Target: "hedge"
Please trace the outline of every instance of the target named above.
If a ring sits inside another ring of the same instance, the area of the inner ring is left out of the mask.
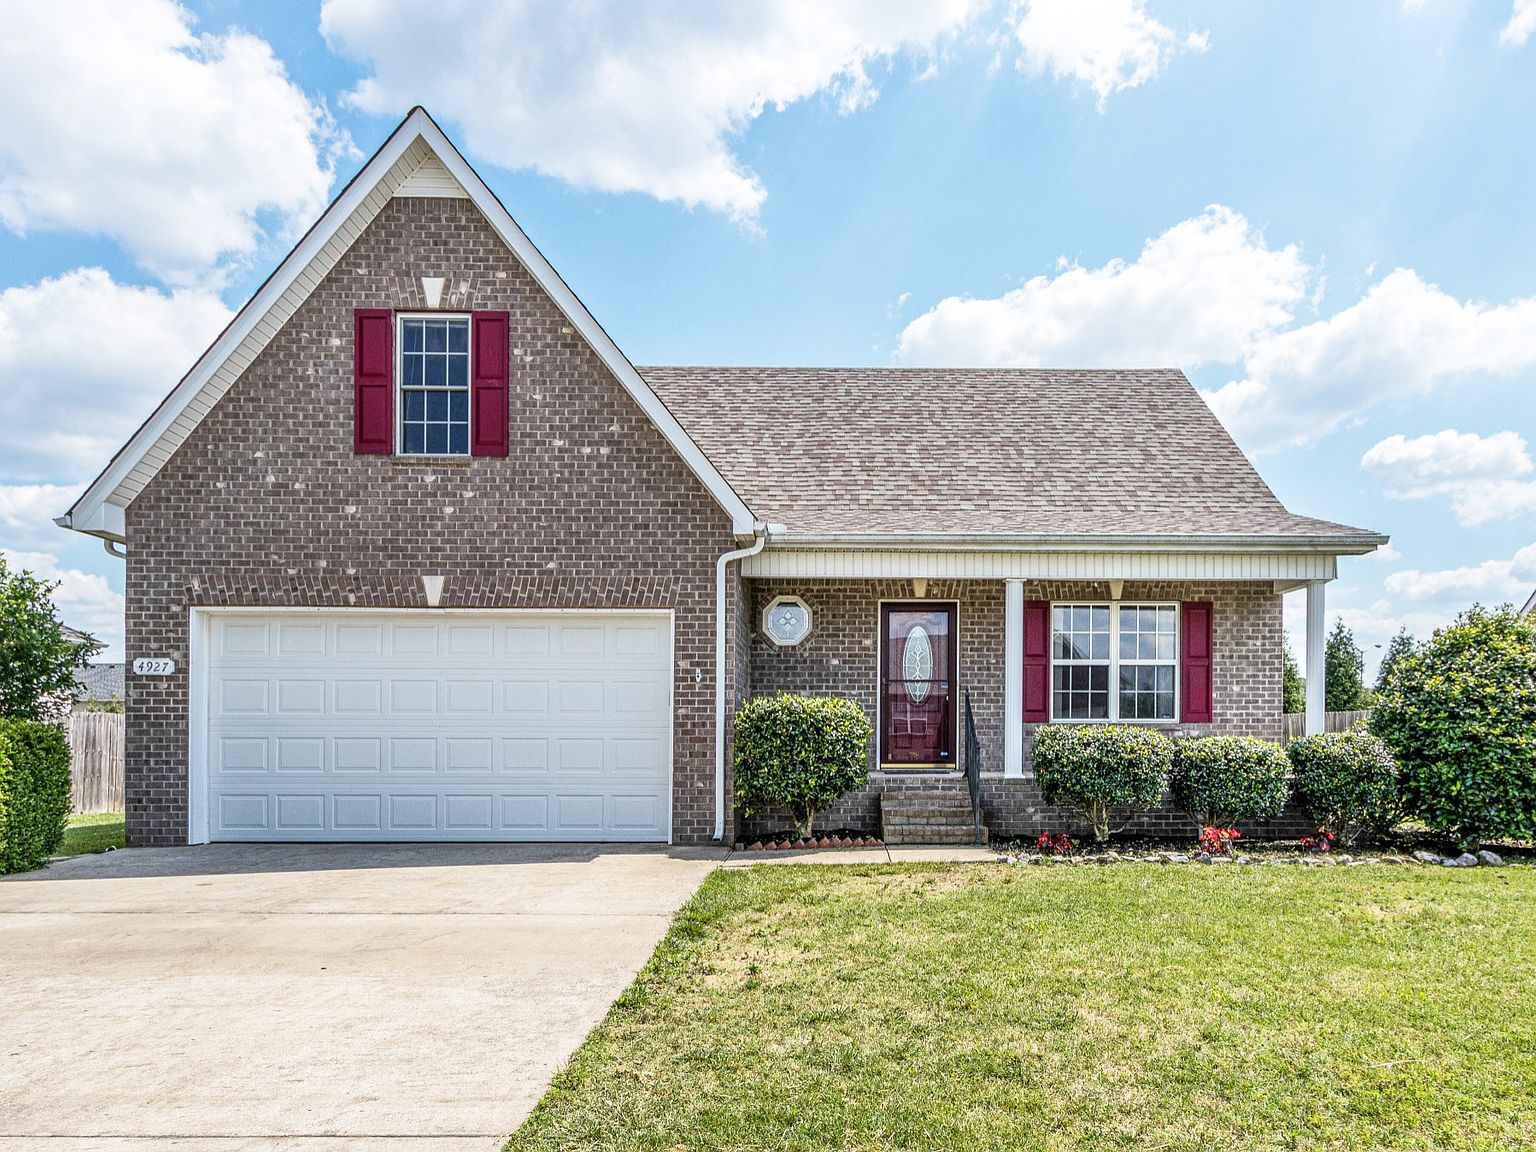
[[[1278,744],[1248,736],[1210,736],[1175,740],[1170,789],[1175,805],[1190,815],[1201,828],[1270,820],[1280,815],[1290,794],[1290,765],[1285,752]]]
[[[813,697],[782,694],[754,699],[745,704],[735,717],[735,799],[742,815],[749,818],[760,807],[788,807],[795,821],[797,836],[809,836],[817,810],[867,782],[868,748],[872,727],[863,707],[855,701],[829,697]]]
[[[71,757],[65,732],[58,726],[32,720],[5,718],[0,719],[0,874],[24,871],[42,866],[61,844],[70,807],[71,789]]]
[[[1106,725],[1052,725],[1037,729],[1032,752],[1033,768],[1046,803],[1073,805],[1090,826],[1097,841],[1106,841],[1110,835],[1110,809],[1117,807],[1153,808],[1163,799],[1172,762],[1172,743],[1164,734],[1147,728]]]
[[[1320,828],[1329,832],[1344,845],[1354,844],[1364,832],[1389,830],[1404,814],[1399,769],[1388,745],[1363,726],[1358,725],[1344,732],[1317,734],[1300,738],[1288,744],[1287,751],[1294,769],[1297,799]]]
[[[1506,606],[1492,611],[1475,606],[1393,665],[1373,712],[1369,727],[1389,745],[1402,771],[1402,785],[1409,809],[1431,828],[1470,846],[1484,840],[1536,840],[1536,622]]]

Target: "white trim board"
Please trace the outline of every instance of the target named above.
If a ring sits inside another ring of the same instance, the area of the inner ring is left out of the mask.
[[[413,109],[173,390],[59,522],[67,528],[121,542],[126,540],[124,510],[151,480],[390,200],[414,179],[413,188],[428,183],[440,196],[448,186],[430,160],[467,195],[520,263],[589,345],[731,518],[735,535],[751,536],[755,522],[749,509],[598,323],[423,108]]]
[[[1333,579],[1336,575],[1336,556],[1315,554],[1112,552],[939,551],[768,549],[743,561],[741,575],[746,578],[774,577],[880,579],[884,578],[1074,580],[1188,580],[1309,581]]]

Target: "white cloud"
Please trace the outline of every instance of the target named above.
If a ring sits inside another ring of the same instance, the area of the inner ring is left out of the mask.
[[[118,284],[102,269],[86,267],[35,284],[0,290],[0,482],[70,484],[92,477],[188,369],[229,319],[229,309],[211,292],[189,289],[170,292]]]
[[[1113,260],[1098,269],[1072,265],[1052,276],[1039,276],[995,299],[948,297],[907,325],[899,337],[898,358],[909,363],[1011,366],[1191,366],[1235,361],[1252,352],[1262,340],[1289,323],[1305,295],[1309,270],[1295,244],[1273,250],[1241,213],[1217,204],[1148,241],[1135,261]]]
[[[10,569],[30,571],[36,577],[59,585],[53,594],[53,602],[62,623],[91,635],[108,647],[93,659],[103,662],[122,660],[124,596],[112,589],[105,577],[78,569],[61,567],[56,556],[50,553],[0,549]]]
[[[82,489],[81,485],[38,484],[34,485],[0,485],[0,535],[6,545],[18,547],[34,547],[57,543],[62,530],[52,521],[70,507]]]
[[[641,192],[668,201],[725,212],[738,220],[753,221],[767,194],[759,179],[733,152],[732,141],[765,111],[826,93],[845,114],[865,106],[878,96],[868,69],[905,53],[932,54],[977,11],[982,0],[784,0],[771,4],[702,5],[681,0],[640,5],[624,0],[533,0],[513,5],[484,4],[474,0],[439,0],[426,20],[414,0],[325,0],[320,28],[334,50],[367,65],[369,74],[346,99],[366,112],[395,115],[416,102],[458,123],[468,150],[510,169],[530,168],[575,184],[610,192]]]
[[[1471,526],[1536,510],[1536,482],[1518,479],[1534,469],[1523,438],[1510,430],[1486,436],[1451,429],[1410,439],[1398,433],[1379,442],[1365,453],[1360,464],[1391,498],[1409,500],[1447,496],[1461,524]]]
[[[1501,30],[1499,39],[1502,44],[1518,47],[1524,45],[1536,31],[1536,0],[1515,0],[1510,17]]]
[[[267,222],[287,230],[308,223],[326,203],[335,152],[351,148],[323,108],[289,80],[267,42],[237,30],[224,35],[196,34],[192,15],[170,0],[62,0],[8,5],[0,41],[0,105],[6,109],[0,134],[0,220],[17,233],[36,228],[64,228],[105,235],[119,242],[156,273],[181,282],[225,259],[254,253]]]
[[[1180,48],[1201,53],[1209,48],[1209,35],[1202,31],[1189,32],[1181,41],[1173,30],[1150,15],[1143,0],[1019,0],[1014,6],[1015,34],[1022,50],[1017,66],[1028,72],[1078,82],[1094,92],[1101,112],[1111,94],[1147,83],[1159,74]]]
[[[1401,397],[1426,394],[1478,374],[1507,376],[1536,365],[1536,296],[1497,305],[1456,299],[1412,270],[1398,268],[1370,288],[1361,300],[1328,318],[1268,336],[1245,360],[1246,376],[1207,396],[1212,406],[1236,436],[1252,449],[1316,442],[1373,406]]]
[[[1428,571],[1409,569],[1390,574],[1383,583],[1390,594],[1412,601],[1438,600],[1456,602],[1465,607],[1477,600],[1486,603],[1514,602],[1522,604],[1536,583],[1536,543],[1517,551],[1511,560],[1491,559],[1474,566]]]

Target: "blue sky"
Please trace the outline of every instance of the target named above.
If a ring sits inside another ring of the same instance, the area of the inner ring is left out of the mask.
[[[331,0],[321,4],[80,0],[25,10],[0,47],[0,211],[0,544],[14,560],[60,580],[66,617],[120,645],[122,562],[51,524],[412,103],[427,106],[636,363],[1167,365],[1185,368],[1291,509],[1390,533],[1385,555],[1344,561],[1328,602],[1374,653],[1401,624],[1422,635],[1473,601],[1523,600],[1536,585],[1536,199],[1536,0],[1356,0],[1335,5],[1176,3],[1169,0],[788,0],[778,5],[530,1],[498,7],[443,0],[427,22],[410,0]]]

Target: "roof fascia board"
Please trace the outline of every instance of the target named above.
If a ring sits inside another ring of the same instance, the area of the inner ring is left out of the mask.
[[[175,423],[193,399],[266,316],[417,139],[421,139],[463,187],[503,241],[586,340],[731,518],[735,535],[751,535],[755,523],[750,511],[626,358],[426,112],[419,107],[412,110],[165,399],[59,521],[63,527],[124,541],[120,486]]]

